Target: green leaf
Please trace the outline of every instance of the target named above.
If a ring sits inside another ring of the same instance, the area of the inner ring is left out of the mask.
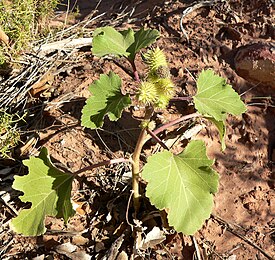
[[[134,42],[134,32],[131,28],[126,31],[120,32],[117,31],[113,28],[109,26],[105,26],[107,27],[101,27],[95,30],[93,34],[92,50],[93,54],[97,56],[102,57],[106,55],[124,56],[128,57],[130,54],[127,50],[130,45]]]
[[[223,152],[226,148],[225,139],[226,132],[225,119],[220,121],[218,121],[212,117],[206,117],[206,119],[207,119],[213,123],[217,128],[218,129],[221,142],[221,147]]]
[[[150,29],[146,30],[143,29],[145,28],[142,28],[134,34],[134,41],[132,44],[127,50],[130,54],[129,58],[130,60],[134,60],[135,56],[135,54],[143,48],[145,48],[147,47],[156,41],[156,39],[160,37],[160,35],[159,31]]]
[[[139,31],[135,32],[130,28],[128,30],[120,32],[109,26],[105,27],[102,27],[95,30],[93,36],[92,50],[93,54],[97,56],[102,57],[106,55],[113,55],[121,57],[122,56],[129,57],[130,60],[134,60],[135,56],[137,52],[155,42],[160,35],[158,31],[154,29],[154,30],[151,29],[145,30],[142,27]]]
[[[226,113],[235,115],[239,115],[245,112],[246,108],[245,104],[241,101],[240,97],[234,90],[231,86],[227,84],[225,79],[214,74],[213,70],[207,70],[201,72],[198,78],[197,83],[197,94],[193,97],[195,106],[198,112],[204,115],[213,117],[216,121],[222,121]]]
[[[194,234],[202,225],[205,219],[209,218],[213,204],[213,193],[217,192],[218,184],[218,174],[211,168],[213,161],[208,159],[204,142],[200,140],[196,140],[190,142],[182,153],[178,155],[174,155],[168,151],[161,152],[149,157],[148,161],[143,170],[142,177],[148,182],[146,191],[146,195],[159,210],[166,209],[168,213],[168,221],[178,232],[182,232],[187,235]]]
[[[87,100],[86,104],[83,108],[81,122],[83,126],[93,129],[101,127],[103,124],[104,117],[107,115],[111,121],[115,121],[119,119],[123,110],[131,104],[131,100],[129,95],[122,95],[121,90],[121,80],[119,76],[112,72],[110,72],[109,75],[101,74],[99,80],[97,80],[90,86],[89,90],[93,95]]]
[[[18,216],[12,220],[10,225],[15,232],[28,236],[37,236],[45,233],[46,229],[44,224],[46,216],[62,217],[66,223],[68,218],[74,215],[74,211],[70,202],[73,176],[63,172],[54,167],[49,158],[46,148],[42,148],[40,155],[36,158],[32,157],[28,160],[24,160],[24,164],[30,169],[28,175],[22,176],[16,176],[13,185],[14,189],[22,191],[24,195],[20,197],[21,201],[26,202],[31,202],[31,208],[21,210]]]

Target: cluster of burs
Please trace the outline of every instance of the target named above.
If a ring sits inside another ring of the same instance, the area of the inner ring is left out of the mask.
[[[145,62],[148,66],[149,70],[147,76],[144,81],[141,81],[137,97],[140,103],[147,106],[150,105],[156,108],[164,108],[168,105],[169,101],[174,95],[174,86],[172,80],[171,82],[171,77],[166,58],[162,50],[157,47],[157,48],[150,50],[145,54],[143,56]]]

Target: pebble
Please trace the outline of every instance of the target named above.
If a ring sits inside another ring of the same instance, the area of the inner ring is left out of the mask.
[[[275,44],[271,43],[255,43],[257,44],[248,45],[241,47],[237,53],[234,60],[237,74],[242,77],[249,82],[262,85],[270,86],[275,89]]]

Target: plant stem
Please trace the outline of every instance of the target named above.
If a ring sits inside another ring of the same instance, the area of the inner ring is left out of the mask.
[[[147,135],[146,128],[142,129],[137,142],[134,152],[133,157],[132,176],[132,182],[133,198],[133,202],[135,211],[135,215],[136,215],[139,209],[140,203],[139,199],[140,197],[139,189],[140,169],[139,162],[140,164],[140,156],[144,141]]]
[[[175,97],[171,99],[170,98],[170,102],[179,101],[190,101],[194,98],[190,97]]]
[[[141,131],[137,142],[135,148],[133,155],[132,178],[133,201],[135,212],[135,216],[139,210],[140,204],[139,182],[140,178],[140,157],[143,146],[146,141],[147,133],[147,129],[143,128]],[[153,112],[153,108],[151,107],[146,107],[145,112],[144,120],[149,120],[151,117]]]
[[[156,135],[154,133],[151,129],[147,128],[147,132],[150,134],[153,139],[155,139],[155,141],[156,141],[165,149],[169,150],[169,149],[163,141]]]
[[[135,80],[135,81],[140,82],[139,74],[138,73],[135,63],[134,59],[132,60],[128,59],[128,60],[130,63],[132,67]]]
[[[86,171],[91,170],[98,167],[103,166],[114,164],[126,162],[130,162],[132,163],[134,162],[130,159],[120,158],[116,158],[118,159],[114,159],[103,161],[99,163],[88,166],[79,170],[75,172],[74,171],[74,175],[77,175]]]
[[[138,72],[135,70],[134,73],[135,80],[138,82],[140,81]]]
[[[171,121],[170,122],[165,124],[153,131],[154,134],[156,135],[161,132],[174,125],[181,123],[183,121],[200,116],[200,114],[196,113],[191,113],[193,114],[186,115],[179,118],[175,120]]]

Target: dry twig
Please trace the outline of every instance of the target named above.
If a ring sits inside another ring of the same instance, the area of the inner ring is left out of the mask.
[[[234,235],[238,237],[244,241],[248,244],[256,249],[262,253],[267,259],[271,260],[275,259],[271,256],[259,246],[254,242],[252,241],[244,235],[240,234],[240,232],[238,232],[234,226],[218,216],[212,214],[212,217],[220,224],[227,228],[225,229]]]

